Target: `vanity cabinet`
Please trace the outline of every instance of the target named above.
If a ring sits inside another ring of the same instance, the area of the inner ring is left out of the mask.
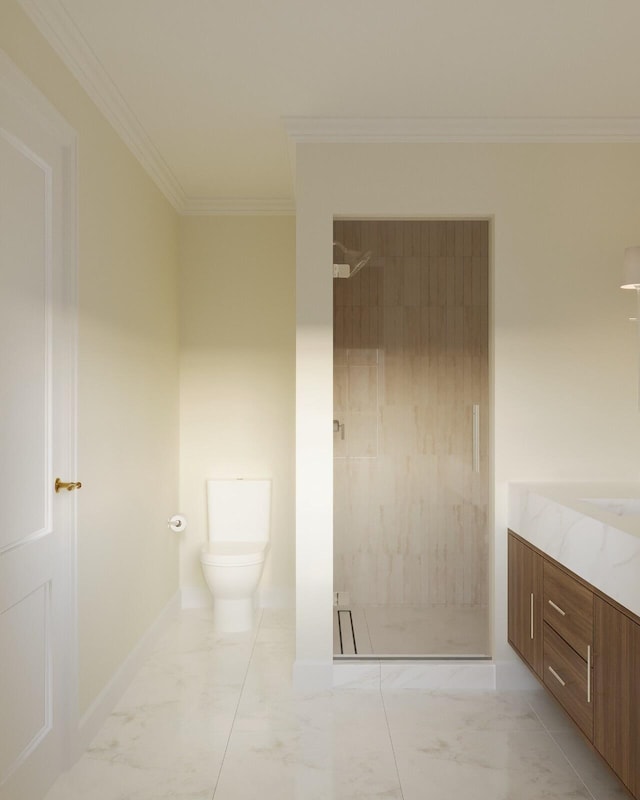
[[[511,645],[540,678],[543,673],[543,639],[542,616],[543,559],[539,554],[515,536],[510,535],[508,541],[508,637]]]
[[[593,593],[569,574],[551,562],[541,557],[543,562],[543,617],[544,621],[543,656],[544,667],[543,682],[589,739],[593,739],[593,706],[592,697],[593,675],[592,669],[593,637]]]
[[[640,798],[640,626],[638,618],[597,589],[571,573],[509,530],[508,545],[508,641],[563,707],[634,797]]]
[[[591,687],[593,677],[589,662],[581,658],[572,647],[545,622],[544,627],[544,665],[543,682],[591,742],[593,736],[593,707]]]
[[[640,797],[640,626],[606,600],[596,596],[594,609],[595,671],[594,691],[595,719],[593,744],[635,797]]]

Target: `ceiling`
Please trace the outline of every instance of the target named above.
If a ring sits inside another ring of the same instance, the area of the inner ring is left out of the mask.
[[[283,117],[359,119],[360,132],[366,132],[367,121],[390,124],[406,118],[426,124],[434,120],[465,121],[468,139],[487,121],[518,118],[520,128],[576,118],[640,118],[640,57],[637,43],[640,26],[640,3],[633,0],[325,0],[44,0],[19,0],[176,207],[184,213],[252,209],[285,211],[294,207],[291,148]]]

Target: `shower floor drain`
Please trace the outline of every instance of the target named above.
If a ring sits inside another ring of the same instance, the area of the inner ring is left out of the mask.
[[[337,609],[337,615],[338,627],[340,650],[340,654],[357,655],[358,653],[352,613],[350,609]]]

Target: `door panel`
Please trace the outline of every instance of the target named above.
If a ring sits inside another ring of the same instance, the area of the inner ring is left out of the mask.
[[[0,298],[0,361],[9,380],[0,382],[0,437],[7,457],[3,471],[3,502],[0,508],[0,549],[50,528],[45,488],[47,455],[50,451],[48,410],[50,365],[50,349],[48,317],[50,281],[49,276],[50,243],[46,241],[47,219],[51,212],[47,189],[47,176],[41,165],[35,163],[15,139],[0,138],[0,168],[3,189],[0,194],[0,239],[2,243],[2,294]]]
[[[74,498],[53,494],[56,469],[68,480],[74,452],[74,346],[75,302],[68,290],[75,280],[74,266],[64,248],[73,224],[64,203],[65,169],[69,144],[40,104],[45,103],[4,57],[0,58],[0,362],[3,368],[0,392],[0,657],[0,800],[38,800],[63,766],[71,661],[68,654],[74,640],[70,626],[74,573],[69,558],[73,550]]]
[[[50,639],[51,633],[48,623],[50,612],[50,582],[31,593],[0,615],[0,644],[3,654],[8,654],[3,672],[4,685],[0,705],[0,729],[11,732],[0,752],[0,774],[6,775],[24,752],[34,743],[46,735],[51,724],[50,703]],[[24,629],[29,631],[28,638],[23,635]]]
[[[401,605],[485,609],[488,605],[488,548],[487,521],[489,474],[488,337],[488,222],[476,221],[369,221],[343,220],[334,222],[334,239],[352,251],[373,253],[368,263],[351,278],[334,278],[334,425],[334,589],[350,591],[353,606]]]

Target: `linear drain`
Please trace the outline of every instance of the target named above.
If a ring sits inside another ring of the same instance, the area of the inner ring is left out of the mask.
[[[345,653],[345,645],[347,646],[347,655],[357,655],[358,653],[352,613],[350,609],[339,609],[337,612],[340,652],[343,656]],[[353,645],[353,652],[351,652],[351,642]],[[351,640],[349,643],[349,637]]]

